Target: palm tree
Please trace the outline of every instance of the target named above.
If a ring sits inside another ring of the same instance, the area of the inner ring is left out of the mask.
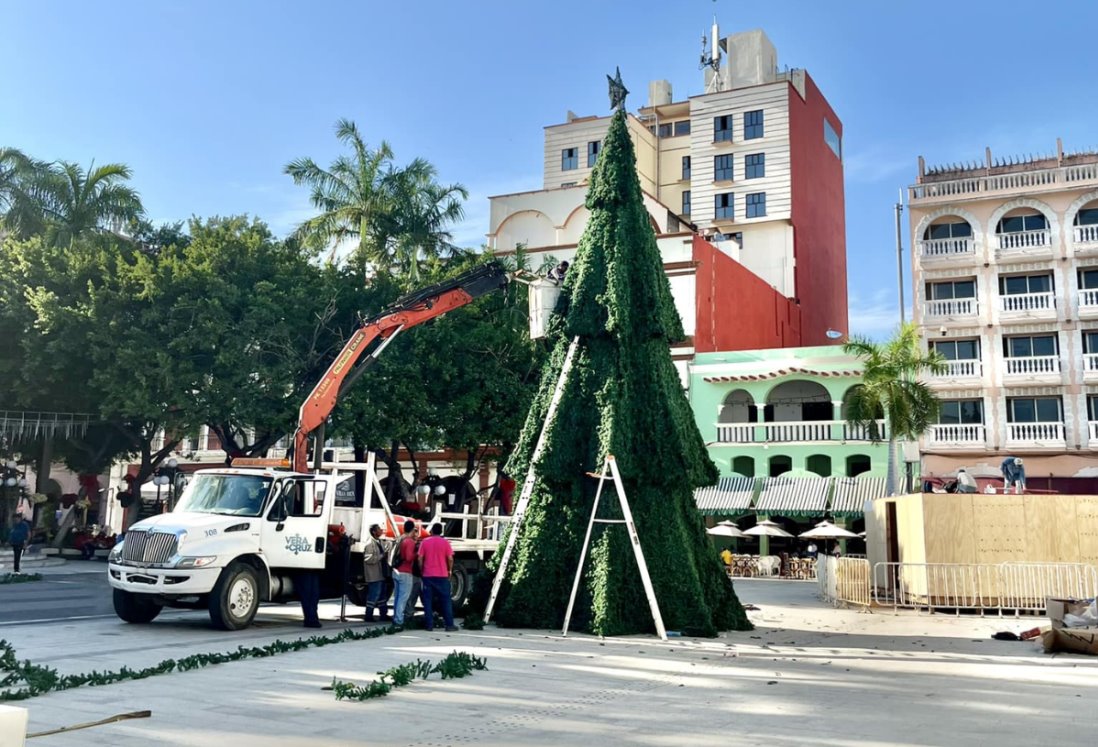
[[[33,160],[16,148],[4,147],[0,149],[0,228],[23,237],[43,230],[44,218],[40,189],[43,183],[45,175],[49,173],[49,165]]]
[[[893,339],[883,343],[876,343],[864,338],[853,338],[844,344],[843,351],[864,360],[863,383],[851,391],[847,399],[847,421],[867,430],[872,441],[879,444],[883,439],[878,421],[882,414],[887,422],[888,458],[886,484],[886,494],[895,494],[897,476],[895,446],[897,438],[916,440],[937,421],[940,403],[936,395],[919,379],[920,375],[943,373],[947,366],[939,353],[923,351],[920,343],[918,327],[912,323],[902,324]]]
[[[296,184],[308,186],[311,191],[310,200],[319,213],[301,224],[294,235],[313,249],[330,249],[329,261],[333,261],[340,245],[356,241],[356,256],[382,270],[395,268],[415,274],[420,256],[438,254],[449,245],[448,225],[462,217],[461,199],[467,198],[467,191],[459,185],[442,186],[437,184],[435,168],[422,159],[416,159],[403,168],[394,166],[392,148],[384,141],[376,148],[368,147],[353,120],[341,119],[336,126],[337,138],[352,149],[352,155],[339,156],[326,170],[309,158],[298,158],[284,168]]]
[[[78,236],[88,231],[103,228],[108,224],[126,222],[139,218],[144,212],[138,193],[134,189],[123,183],[131,178],[133,172],[125,164],[107,164],[97,167],[93,163],[86,172],[77,164],[63,161],[51,169],[42,187],[45,212],[48,221],[53,224],[54,240],[58,243],[70,242]]]

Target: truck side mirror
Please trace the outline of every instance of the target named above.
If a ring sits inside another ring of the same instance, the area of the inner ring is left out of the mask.
[[[277,529],[282,529],[281,525],[286,519],[288,515],[287,502],[288,498],[292,496],[293,486],[293,482],[287,482],[277,496],[273,502],[267,517],[268,521],[278,522],[280,525]]]

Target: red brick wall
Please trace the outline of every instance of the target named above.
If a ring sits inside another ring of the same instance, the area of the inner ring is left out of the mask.
[[[803,317],[802,344],[806,346],[834,344],[825,334],[829,328],[845,333],[848,329],[844,186],[842,164],[825,141],[823,119],[827,118],[841,138],[842,124],[811,78],[805,73],[805,100],[791,85],[789,89],[790,123],[792,219],[794,230],[795,286]]]
[[[699,353],[801,346],[801,310],[764,281],[698,235],[693,240],[693,258],[696,265],[696,313],[694,343],[695,351]]]

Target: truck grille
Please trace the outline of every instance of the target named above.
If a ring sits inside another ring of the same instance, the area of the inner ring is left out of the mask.
[[[176,535],[162,532],[147,532],[140,530],[132,530],[125,533],[123,548],[123,560],[131,562],[157,564],[163,564],[176,553],[178,539]]]

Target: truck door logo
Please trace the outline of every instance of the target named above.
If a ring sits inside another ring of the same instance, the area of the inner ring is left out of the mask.
[[[286,537],[286,549],[296,555],[302,552],[310,552],[312,548],[312,543],[305,537],[301,535],[291,535]]]

